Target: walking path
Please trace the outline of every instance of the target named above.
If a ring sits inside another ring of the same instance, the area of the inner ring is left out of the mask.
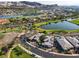
[[[12,51],[17,45],[13,45],[12,49],[11,47],[10,50],[8,52],[7,56],[9,59]]]

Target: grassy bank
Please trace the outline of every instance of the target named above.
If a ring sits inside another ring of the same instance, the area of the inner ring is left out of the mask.
[[[62,21],[60,20],[51,20],[53,21],[43,22],[34,24],[33,26],[38,27],[42,25],[44,25],[50,23],[56,23]]]
[[[29,54],[24,51],[19,47],[17,47],[13,49],[10,56],[12,57],[10,58],[35,58],[33,56]]]
[[[48,33],[51,32],[56,33],[54,32],[58,32],[69,33],[69,32],[72,33],[70,32],[76,33],[74,32],[79,32],[79,29],[73,30],[47,30],[40,28],[36,28],[34,29],[40,32],[44,32],[44,31]]]
[[[70,21],[72,23],[79,25],[79,19],[74,20]]]

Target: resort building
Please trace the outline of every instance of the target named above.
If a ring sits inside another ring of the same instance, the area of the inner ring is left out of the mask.
[[[33,41],[39,41],[39,37],[45,34],[42,33],[38,33],[34,35],[29,38],[30,39]]]
[[[74,37],[66,36],[68,37],[66,37],[69,42],[73,45],[75,49],[78,48],[79,48],[79,41]]]
[[[44,46],[48,47],[49,48],[53,47],[54,39],[52,36],[46,36],[43,43],[41,44]]]
[[[60,37],[55,37],[55,43],[56,47],[60,50],[67,51],[73,48],[73,45],[68,42],[65,38],[64,36],[58,36]]]

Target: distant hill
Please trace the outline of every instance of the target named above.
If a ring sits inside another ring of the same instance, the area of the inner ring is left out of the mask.
[[[28,5],[32,7],[39,8],[37,9],[42,9],[46,10],[56,8],[54,7],[58,7],[58,5],[56,4],[50,5],[46,5],[36,2],[32,2],[24,1],[20,1],[20,3],[22,3],[26,5]]]
[[[47,13],[49,12],[50,13],[59,15],[62,14],[63,15],[63,14],[66,15],[69,14],[69,12],[74,11],[74,9],[78,11],[79,10],[78,7],[60,6],[56,4],[52,4],[52,5],[45,5],[38,2],[20,1],[19,2],[14,2],[14,1],[0,2],[0,15],[11,15],[12,14],[12,15],[16,15],[17,14],[17,15],[36,15],[41,12],[39,10],[42,10],[46,12],[43,12],[43,13],[46,13],[47,12]],[[5,11],[5,9],[7,10]],[[68,11],[70,11],[68,12]],[[39,12],[37,13],[37,12]]]
[[[34,6],[41,6],[42,4],[41,3],[33,2],[24,1],[20,1],[20,3],[23,3],[27,5]]]

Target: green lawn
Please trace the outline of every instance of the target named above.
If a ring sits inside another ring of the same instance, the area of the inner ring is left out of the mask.
[[[75,24],[79,25],[79,19],[74,20],[70,21],[71,22]]]
[[[6,58],[6,55],[0,55],[0,58]]]
[[[18,47],[17,47],[13,49],[11,55],[10,54],[11,58],[35,58],[33,56],[27,53],[20,48]]]
[[[6,58],[7,57],[5,53],[3,52],[1,46],[0,49],[0,58]]]
[[[60,20],[51,20],[53,21],[43,22],[34,24],[33,26],[40,27],[38,26],[44,25],[50,23],[60,22]]]

